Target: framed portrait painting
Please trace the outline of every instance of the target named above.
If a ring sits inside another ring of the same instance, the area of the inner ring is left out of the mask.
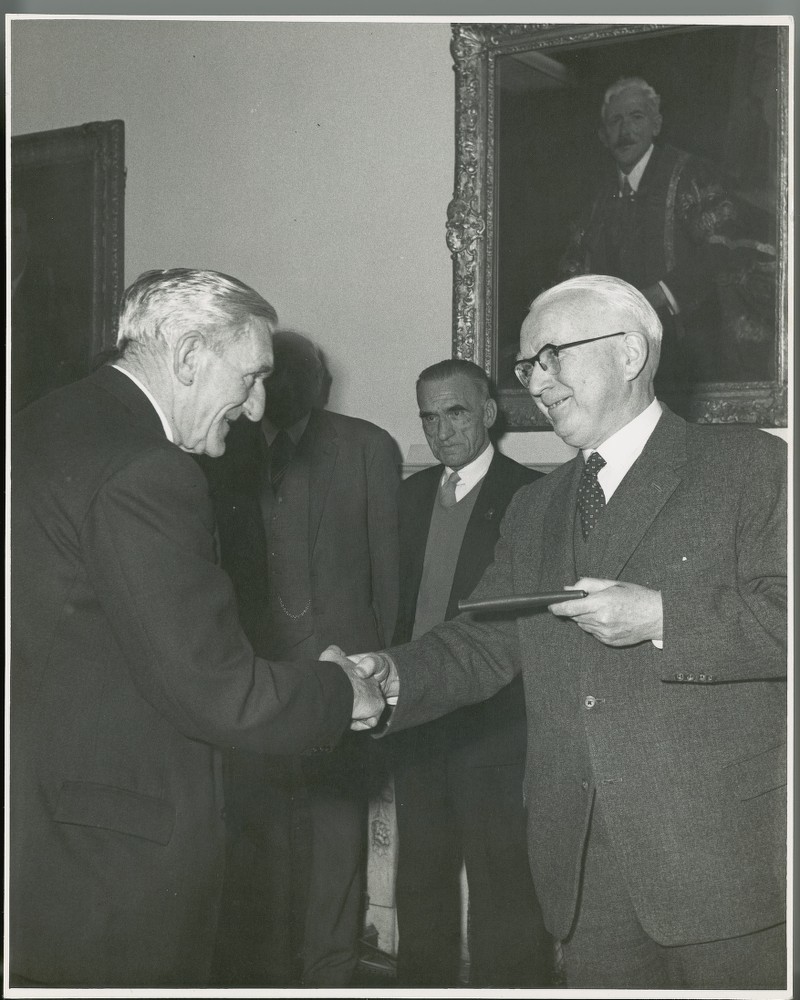
[[[681,415],[698,422],[735,422],[782,428],[787,422],[788,182],[788,27],[774,23],[669,24],[454,24],[451,34],[456,74],[456,179],[446,234],[454,263],[454,356],[477,361],[494,377],[507,430],[549,427],[513,374],[520,328],[532,300],[545,289],[581,272],[615,274],[640,288],[657,307],[664,329],[657,394]],[[622,171],[604,99],[614,85],[632,79],[644,94],[655,122],[653,148],[632,198],[635,223],[617,223]]]

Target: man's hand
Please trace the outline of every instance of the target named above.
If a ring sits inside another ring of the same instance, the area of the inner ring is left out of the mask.
[[[564,588],[568,590],[577,589],[587,591],[588,597],[549,605],[549,611],[558,616],[572,619],[582,629],[607,645],[617,647],[628,646],[647,641],[660,641],[663,637],[663,606],[660,592],[634,584],[595,578],[581,578],[573,585]]]
[[[353,705],[351,730],[363,730],[375,728],[385,708],[385,700],[378,680],[369,673],[361,670],[338,646],[331,645],[320,655],[319,660],[338,663],[347,675],[353,688]]]
[[[362,676],[374,678],[380,685],[388,705],[396,704],[399,693],[399,677],[394,662],[386,652],[374,652],[372,653],[350,655],[349,659],[354,663]]]

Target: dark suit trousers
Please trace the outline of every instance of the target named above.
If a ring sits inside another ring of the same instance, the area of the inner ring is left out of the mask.
[[[786,987],[786,924],[730,939],[668,947],[658,944],[642,928],[628,894],[616,854],[602,817],[602,808],[595,800],[585,859],[576,924],[567,940],[562,943],[565,964],[567,989],[716,989],[733,990],[782,989]]]
[[[228,828],[226,875],[214,969],[214,984],[233,986],[347,986],[351,981],[357,961],[357,944],[363,908],[366,799],[360,749],[346,748],[308,758],[263,758],[253,755],[231,754],[226,764],[226,809]]]
[[[459,873],[464,860],[469,888],[469,918],[470,984],[474,986],[534,986],[550,984],[552,944],[544,928],[528,865],[525,814],[521,803],[523,763],[469,768],[460,767],[457,754],[418,752],[417,731],[390,738],[407,744],[393,753],[399,845],[396,897],[399,935],[398,981],[401,986],[459,986],[461,909]]]

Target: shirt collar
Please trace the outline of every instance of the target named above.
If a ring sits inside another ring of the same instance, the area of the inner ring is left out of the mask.
[[[459,479],[460,481],[456,488],[457,497],[465,495],[481,480],[486,476],[494,454],[494,449],[491,440],[482,452],[472,462],[458,470]],[[443,483],[454,470],[446,465],[442,478]]]
[[[175,442],[173,430],[163,410],[153,395],[145,385],[129,370],[114,363],[112,367],[125,375],[141,390],[151,403],[155,410],[160,420],[166,436],[169,441],[173,443]]]
[[[594,450],[598,451],[607,464],[598,472],[598,480],[603,489],[606,500],[608,500],[643,450],[657,424],[662,412],[662,406],[655,398],[648,407],[622,428],[616,432],[596,449],[583,449],[583,460],[587,460]]]
[[[638,191],[642,176],[652,155],[655,146],[651,143],[650,147],[627,175],[618,170],[618,181],[621,190],[623,178],[626,176],[634,193]]]
[[[309,422],[311,413],[307,414],[294,424],[285,429],[294,445],[297,446]],[[268,445],[271,446],[279,430],[265,415],[262,419],[261,425],[263,433]]]

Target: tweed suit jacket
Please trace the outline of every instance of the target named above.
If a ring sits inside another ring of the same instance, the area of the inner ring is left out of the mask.
[[[207,982],[223,873],[224,827],[219,749],[234,743],[273,753],[304,752],[332,744],[348,729],[353,690],[342,670],[329,663],[272,663],[256,658],[239,625],[231,582],[216,560],[212,509],[206,481],[193,458],[168,441],[150,401],[125,374],[108,367],[33,404],[16,417],[12,447],[11,756],[10,968],[27,979],[59,985],[184,986]]]
[[[290,658],[317,655],[332,642],[349,651],[382,648],[390,642],[397,618],[398,572],[397,491],[399,480],[396,446],[386,431],[367,421],[322,410],[313,410],[300,444],[309,467],[309,497],[308,552],[312,603],[306,635],[290,653]],[[217,462],[203,462],[210,475],[219,531],[222,563],[233,579],[245,631],[259,653],[269,653],[268,619],[263,610],[268,606],[269,564],[259,493],[264,462],[259,425],[241,421],[231,429],[226,455]]]
[[[785,919],[786,460],[784,443],[753,428],[691,426],[666,408],[646,447],[610,500],[598,524],[593,575],[638,584],[661,591],[664,611],[663,651],[648,642],[624,648],[607,647],[570,623],[543,610],[506,624],[462,617],[438,627],[414,643],[391,650],[400,675],[400,695],[390,728],[408,727],[486,695],[522,671],[530,731],[525,784],[532,872],[548,928],[558,939],[568,934],[575,912],[581,857],[593,803],[600,801],[637,914],[647,933],[666,946],[738,936]],[[581,456],[516,494],[504,519],[494,561],[477,590],[480,597],[557,589],[576,580],[574,514]]]
[[[464,767],[478,767],[524,761],[527,732],[521,679],[517,678],[490,699],[461,709],[414,732],[416,748],[432,743],[446,750]],[[541,476],[496,451],[482,483],[462,542],[449,596],[445,621],[458,615],[458,601],[469,596],[478,584],[485,569],[492,561],[502,518],[513,495],[520,488]],[[400,608],[393,643],[407,642],[412,635],[432,513],[444,466],[436,465],[413,475],[402,482],[400,489]]]

